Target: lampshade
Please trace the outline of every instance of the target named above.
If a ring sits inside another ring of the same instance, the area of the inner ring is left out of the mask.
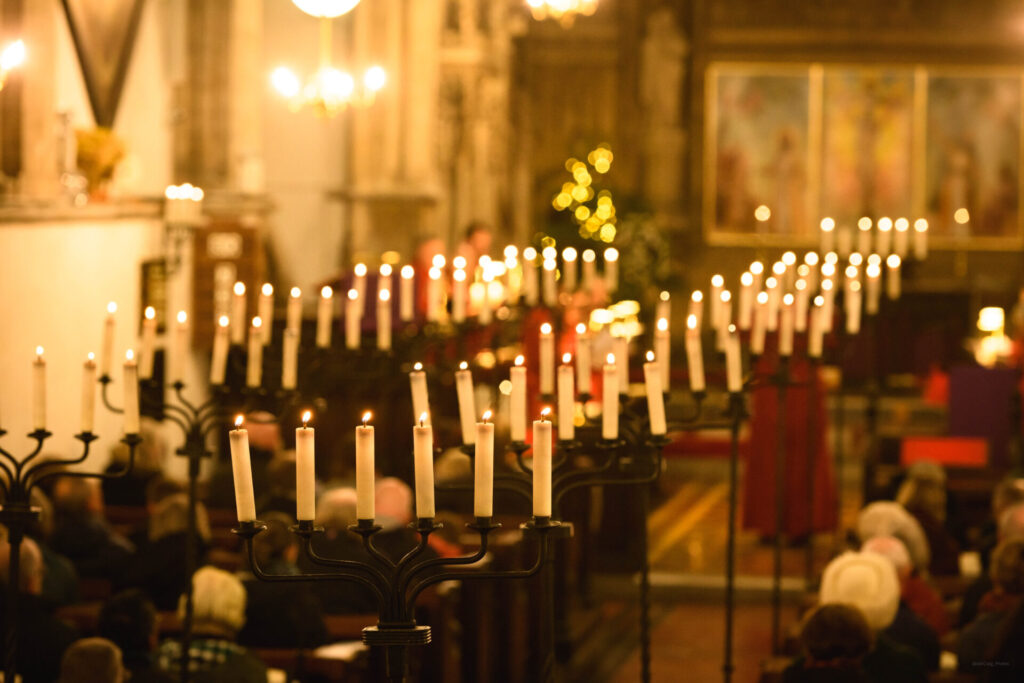
[[[333,19],[347,13],[353,9],[359,4],[360,0],[292,0],[293,3],[302,11],[312,16],[320,18],[328,18]]]

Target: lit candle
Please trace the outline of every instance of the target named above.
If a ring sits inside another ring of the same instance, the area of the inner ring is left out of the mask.
[[[558,401],[558,438],[563,441],[570,441],[574,439],[575,433],[574,417],[575,407],[574,370],[572,364],[571,354],[565,353],[562,358],[563,363],[558,369],[557,379]]]
[[[655,320],[664,319],[670,322],[671,316],[671,294],[667,291],[661,291],[656,305],[656,309]]]
[[[428,272],[426,312],[426,319],[430,322],[435,322],[440,319],[441,299],[442,294],[440,284],[440,279],[442,274],[440,269],[435,267],[431,267]]]
[[[368,411],[363,414],[361,425],[357,426],[355,430],[356,442],[356,480],[357,502],[357,520],[372,520],[375,516],[375,504],[374,427],[368,423],[373,415]]]
[[[848,288],[845,305],[846,313],[846,330],[848,334],[857,334],[860,329],[861,318],[862,298],[861,286],[859,282],[853,280]]]
[[[807,288],[809,293],[814,293],[819,286],[818,277],[818,273],[819,255],[815,252],[806,252],[804,259],[804,266],[806,266],[807,273],[803,276],[807,283]]]
[[[257,316],[253,318],[249,336],[246,379],[246,386],[252,388],[259,387],[262,382],[262,357],[263,353],[262,330],[262,322],[261,317]]]
[[[794,323],[794,328],[796,332],[806,332],[807,328],[807,318],[810,299],[808,283],[803,279],[798,279],[795,284],[795,300]]]
[[[742,392],[742,363],[740,349],[739,335],[735,325],[730,325],[726,342],[725,357],[726,355],[726,369],[727,389],[729,393],[736,394]]]
[[[769,298],[767,292],[763,291],[758,293],[756,300],[756,305],[754,315],[754,319],[750,339],[750,351],[752,355],[759,356],[763,354],[767,328],[768,306],[768,302]]]
[[[379,274],[377,282],[378,296],[381,291],[385,290],[392,291],[392,275],[393,269],[391,265],[387,263],[383,263],[379,269]]]
[[[605,271],[604,274],[606,286],[608,293],[614,293],[618,288],[618,263],[619,253],[617,249],[613,247],[608,247],[604,252]]]
[[[324,286],[321,290],[321,295],[318,302],[317,313],[316,344],[317,348],[329,348],[331,345],[332,329],[333,307],[333,289],[329,286]]]
[[[563,264],[562,273],[562,286],[563,290],[570,293],[576,290],[577,284],[577,250],[572,247],[566,247],[562,253]]]
[[[550,408],[545,407],[541,412],[540,419],[533,422],[533,514],[535,518],[550,518],[552,513],[551,499],[552,473],[552,425],[549,420]]]
[[[618,388],[620,394],[628,394],[629,390],[629,339],[626,337],[616,337],[614,340],[614,350],[616,361],[616,365],[618,372]]]
[[[401,322],[409,322],[413,320],[415,299],[414,290],[414,277],[415,273],[414,268],[410,265],[406,265],[401,268],[400,275],[400,309],[399,313]]]
[[[815,298],[813,307],[810,312],[810,327],[808,335],[808,357],[813,358],[821,358],[823,349],[824,319],[824,297],[820,295]]]
[[[728,290],[723,290],[720,294],[719,323],[715,331],[716,345],[716,350],[723,353],[725,349],[725,342],[728,332],[728,328],[732,323],[732,307],[731,292]]]
[[[286,329],[283,334],[282,357],[282,370],[281,387],[285,390],[294,390],[297,385],[297,367],[299,343],[298,331],[294,329]]]
[[[865,293],[866,298],[865,307],[865,312],[869,315],[873,315],[878,313],[880,297],[880,290],[881,268],[878,262],[870,262],[866,268]]]
[[[576,357],[576,369],[577,373],[576,382],[578,389],[581,394],[587,395],[591,394],[591,340],[587,332],[587,328],[586,324],[581,322],[577,324],[576,329],[577,334]]]
[[[753,261],[748,269],[753,277],[752,289],[755,293],[761,291],[763,280],[764,266],[762,262],[758,261]]]
[[[95,409],[95,391],[97,368],[94,358],[94,354],[89,352],[83,367],[83,377],[81,411],[81,433],[89,433],[93,432]]]
[[[553,396],[555,389],[554,373],[555,357],[555,342],[552,325],[546,321],[540,326],[539,343],[539,370],[540,392],[542,396]]]
[[[302,319],[302,296],[301,289],[296,286],[291,288],[286,310],[286,329],[294,330],[296,339],[301,339]]]
[[[510,437],[513,442],[524,442],[526,437],[527,383],[526,369],[524,365],[524,357],[520,354],[515,360],[514,366],[510,368],[511,391],[510,396]]]
[[[354,268],[354,273],[352,289],[355,289],[358,295],[356,299],[359,309],[359,317],[362,317],[365,313],[366,279],[368,269],[365,263],[357,263]]]
[[[377,336],[377,349],[386,351],[391,349],[392,345],[392,329],[391,298],[389,290],[383,289],[378,292],[378,296],[376,314]]]
[[[211,363],[209,380],[211,385],[217,386],[225,384],[226,365],[229,343],[229,326],[230,322],[228,316],[220,316],[214,334]]]
[[[230,319],[231,321],[231,329],[230,340],[232,344],[239,345],[243,344],[245,340],[246,298],[246,287],[243,282],[239,281],[234,284]]]
[[[145,380],[151,378],[153,374],[157,325],[155,308],[151,306],[147,306],[144,312],[144,317],[142,322],[141,353],[139,372],[140,378]]]
[[[362,310],[359,292],[354,288],[348,289],[345,311],[345,337],[346,349],[353,350],[359,349],[361,340],[361,320]]]
[[[858,231],[857,251],[863,255],[871,252],[872,240],[871,232],[872,230],[872,220],[866,216],[859,219],[858,224]]]
[[[699,393],[704,391],[706,387],[704,371],[700,330],[695,316],[691,315],[687,320],[687,329],[685,335],[685,345],[688,363],[690,388],[693,393]]]
[[[592,249],[585,249],[582,254],[582,281],[585,288],[592,288],[596,279],[596,252]]]
[[[739,296],[737,321],[738,325],[741,330],[749,330],[752,323],[753,306],[754,300],[753,275],[748,271],[742,274],[740,279],[741,285]]]
[[[524,294],[527,305],[534,306],[538,304],[539,290],[539,276],[536,263],[537,253],[533,247],[527,247],[523,252],[523,286]]]
[[[893,224],[892,220],[887,217],[882,217],[877,222],[876,245],[876,252],[883,257],[887,256],[891,251],[892,234]]]
[[[724,280],[723,276],[719,274],[715,274],[711,279],[711,285],[709,294],[710,310],[710,323],[711,329],[715,330],[719,329],[721,317],[721,307],[722,303],[721,296],[724,286]]]
[[[235,421],[235,429],[229,431],[230,449],[236,501],[236,509],[239,522],[252,522],[256,520],[255,506],[248,435],[247,429],[242,428],[243,416],[239,414]]]
[[[556,273],[557,265],[555,259],[545,259],[543,262],[543,299],[545,306],[554,307],[557,303]]]
[[[602,438],[615,441],[618,437],[619,381],[619,375],[616,366],[616,358],[614,354],[607,354],[606,363],[603,368],[602,406]]]
[[[173,382],[178,383],[184,383],[185,379],[185,375],[186,357],[189,346],[189,328],[187,320],[187,313],[183,310],[178,312],[176,317],[177,323],[175,330],[175,340],[173,352]]]
[[[493,318],[493,311],[490,300],[490,291],[493,280],[493,274],[485,270],[482,277],[483,281],[482,292],[483,295],[478,314],[478,323],[481,325],[490,325]]]
[[[413,410],[414,415],[426,415],[425,423],[431,425],[426,375],[422,363],[417,362],[409,375],[411,391]]]
[[[114,343],[115,316],[117,309],[117,304],[114,302],[109,302],[107,306],[107,315],[104,322],[104,327],[101,350],[101,356],[100,369],[101,375],[110,377],[112,366]]]
[[[463,445],[473,445],[475,437],[475,417],[474,392],[472,375],[467,362],[462,360],[455,374],[455,380],[459,410]]]
[[[664,403],[663,387],[661,383],[661,372],[653,351],[648,351],[646,355],[647,361],[643,366],[650,424],[651,435],[664,435],[667,430]]]
[[[919,261],[923,261],[927,258],[928,250],[928,221],[922,217],[914,221],[914,258]]]
[[[767,304],[766,327],[766,331],[773,332],[778,329],[778,321],[781,298],[780,289],[776,278],[773,276],[766,279],[765,290],[768,296]]]
[[[795,300],[792,294],[787,293],[783,298],[783,304],[780,315],[778,345],[780,355],[788,357],[792,355],[793,351],[793,344],[795,320]]]
[[[894,242],[893,250],[901,259],[905,259],[908,251],[909,229],[909,222],[905,217],[900,217],[894,223]]]
[[[822,332],[827,333],[832,331],[833,327],[835,293],[835,285],[833,279],[824,279],[821,284],[823,303],[821,315],[822,327]]]
[[[826,217],[821,220],[820,225],[820,247],[823,254],[833,250],[835,243],[835,223],[832,218]]]
[[[133,350],[129,349],[126,353],[126,359],[123,367],[124,401],[123,413],[124,417],[124,430],[126,434],[138,434],[140,430],[139,396],[137,366]]]
[[[263,345],[268,345],[271,343],[273,323],[274,307],[273,293],[275,288],[269,283],[264,283],[261,288],[260,296],[258,302],[258,316],[264,323],[261,327],[261,340]]]
[[[46,364],[43,354],[44,350],[42,346],[36,346],[36,357],[33,363],[32,375],[33,379],[33,392],[32,417],[33,429],[37,431],[45,430],[46,426]]]
[[[661,384],[662,390],[666,393],[669,391],[671,378],[670,367],[670,356],[671,350],[669,326],[669,322],[667,318],[661,318],[657,320],[654,336],[654,350],[658,363],[661,376]]]
[[[465,270],[459,269],[454,271],[453,276],[452,307],[452,318],[454,322],[461,323],[465,321],[466,317],[467,283],[467,276]]]
[[[703,293],[699,290],[695,290],[691,295],[688,310],[687,318],[694,316],[698,330],[702,327],[703,315]]]
[[[474,516],[482,518],[490,518],[493,514],[493,482],[494,460],[494,425],[489,421],[493,413],[489,410],[483,413],[481,421],[476,424],[476,432],[474,462]]]
[[[296,471],[296,495],[297,519],[301,521],[310,521],[315,519],[315,500],[316,490],[315,467],[315,430],[307,425],[311,418],[311,411],[304,411],[302,415],[302,426],[295,429]]]
[[[433,443],[432,426],[426,423],[427,417],[425,413],[419,416],[418,424],[413,426],[414,440],[414,469],[416,502],[416,517],[423,519],[427,519],[435,517]],[[480,466],[480,462],[476,462],[477,470]],[[479,457],[479,445],[476,456]]]
[[[887,270],[887,295],[890,300],[895,300],[899,298],[901,293],[901,258],[896,254],[890,254],[886,260]]]

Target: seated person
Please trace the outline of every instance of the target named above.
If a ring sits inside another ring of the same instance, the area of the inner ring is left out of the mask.
[[[396,477],[385,477],[376,482],[375,495],[376,520],[383,530],[374,537],[375,546],[394,561],[398,561],[410,550],[416,547],[420,542],[420,535],[408,526],[414,518],[412,489],[404,482]],[[420,554],[419,558],[430,558],[437,557],[437,553],[429,546]]]
[[[893,537],[880,536],[871,539],[862,546],[862,552],[877,554],[892,562],[900,582],[901,596],[898,609],[893,622],[881,632],[894,641],[910,647],[918,654],[929,671],[938,670],[941,650],[937,632],[914,612],[903,597],[908,582],[912,576],[912,567],[909,555],[901,541]],[[942,604],[939,599],[938,606],[941,612]]]
[[[104,638],[86,638],[76,642],[69,647],[62,658],[59,683],[121,683],[126,680],[125,671],[122,661],[122,653],[115,644]]]
[[[349,526],[356,523],[356,491],[348,486],[327,490],[318,502],[316,524],[324,528],[324,534],[313,535],[312,546],[314,553],[325,558],[370,561],[360,538],[348,530]],[[370,589],[355,583],[347,582],[314,582],[313,589],[327,614],[357,614],[376,613],[378,609],[377,598]],[[330,568],[314,563],[301,551],[297,564],[305,572],[330,572]]]
[[[899,608],[899,579],[891,562],[880,556],[872,553],[847,552],[834,559],[827,565],[822,578],[819,596],[820,604],[846,604],[860,609],[874,635],[874,646],[862,661],[863,669],[872,683],[924,683],[928,680],[925,667],[914,651],[890,639],[883,633],[893,622]]]
[[[857,520],[857,535],[862,544],[875,536],[892,536],[900,540],[908,551],[916,573],[926,577],[931,561],[931,553],[926,536],[919,522],[900,504],[892,501],[876,501],[867,505],[859,512]]]
[[[214,683],[224,681],[235,683],[265,683],[267,679],[267,667],[235,642],[236,634],[245,624],[246,594],[242,583],[230,573],[210,566],[199,568],[193,577],[193,636],[190,644],[188,661],[191,681],[195,683]],[[164,642],[158,649],[157,659],[160,669],[176,675],[181,669],[182,652],[180,640],[172,639]],[[183,595],[178,608],[179,618],[184,619],[185,601]]]
[[[189,542],[193,543],[197,566],[203,564],[210,534],[208,518],[204,507],[198,502],[196,509],[196,526],[199,538],[188,539],[188,497],[184,494],[175,494],[159,502],[149,521],[149,539],[128,563],[120,586],[141,588],[149,595],[159,610],[173,610],[178,599],[187,586],[186,553]]]
[[[296,510],[296,493],[295,489],[296,481],[296,465],[293,451],[275,455],[267,465],[267,474],[268,484],[265,495],[261,495],[256,502],[256,508],[262,520],[264,513],[272,511],[280,512],[294,517]]]
[[[909,467],[906,476],[897,493],[896,500],[918,521],[926,536],[931,553],[929,573],[935,575],[954,576],[959,574],[959,544],[948,528],[947,509],[946,472],[939,464],[920,460]]]
[[[134,549],[129,541],[111,529],[104,517],[102,493],[96,481],[77,477],[62,477],[57,479],[53,489],[54,529],[50,539],[51,548],[71,560],[81,578],[108,579],[117,582]]]
[[[179,481],[160,475],[150,478],[146,486],[145,495],[146,521],[139,525],[129,534],[128,538],[136,548],[149,544],[150,520],[156,512],[158,506],[164,499],[177,494],[186,494],[187,490],[185,484]]]
[[[783,683],[871,683],[864,670],[863,661],[873,647],[873,635],[862,613],[851,605],[838,604],[818,605],[804,620],[800,635],[801,656],[783,672]]]
[[[131,589],[117,594],[105,603],[100,613],[97,628],[98,634],[112,642],[121,650],[124,668],[129,672],[131,683],[172,683],[178,679],[156,668],[155,653],[158,640],[158,615],[153,604],[141,590]]]
[[[957,626],[962,627],[974,620],[977,615],[980,601],[993,587],[989,571],[985,571],[971,583],[965,592],[957,620]],[[996,536],[999,540],[1024,539],[1024,501],[1006,507],[997,521],[997,527]],[[994,547],[985,560],[985,565],[988,566]]]
[[[993,587],[981,600],[977,617],[960,632],[957,648],[958,668],[962,671],[984,671],[991,666],[992,662],[987,655],[1006,621],[1024,599],[1024,540],[1012,539],[1001,542],[993,553],[990,570]]]
[[[57,678],[60,672],[61,657],[77,636],[74,629],[55,617],[51,607],[41,598],[43,582],[43,570],[42,557],[37,544],[32,540],[27,538],[22,541],[20,548],[19,579],[20,587],[17,606],[19,637],[15,665],[23,683],[49,683]],[[4,538],[0,545],[0,579],[4,584],[0,593],[0,633],[6,633],[10,547],[4,530]]]
[[[30,493],[32,506],[38,508],[40,512],[37,522],[31,525],[26,534],[37,543],[41,553],[43,562],[43,582],[42,597],[56,607],[76,603],[79,598],[79,580],[74,566],[67,558],[53,550],[49,545],[47,540],[53,533],[53,507],[43,490],[36,488]]]
[[[250,647],[279,648],[314,648],[327,642],[328,637],[321,606],[309,583],[269,583],[250,576],[242,580],[247,593],[245,625],[239,633],[237,642]],[[268,528],[254,538],[254,551],[258,565],[266,574],[291,575],[300,573],[296,563],[299,550],[298,537],[290,531],[291,518],[279,512],[270,512],[260,517]]]

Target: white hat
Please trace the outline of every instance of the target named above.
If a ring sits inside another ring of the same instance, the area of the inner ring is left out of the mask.
[[[894,536],[904,543],[916,569],[925,571],[930,564],[930,551],[928,541],[920,524],[901,504],[891,501],[876,501],[863,508],[857,518],[857,533],[862,543],[877,536]]]
[[[245,588],[239,579],[232,574],[211,566],[204,566],[197,570],[193,576],[193,598],[194,620],[215,623],[235,631],[240,630],[245,622],[246,598]],[[184,618],[184,595],[179,604],[179,616]]]
[[[895,568],[888,559],[873,553],[846,552],[830,562],[822,577],[819,600],[820,604],[849,604],[861,610],[871,628],[875,631],[883,630],[891,624],[899,607],[900,589]]]

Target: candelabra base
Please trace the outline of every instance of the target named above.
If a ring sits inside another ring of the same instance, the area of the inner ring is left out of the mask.
[[[380,624],[364,628],[362,632],[362,641],[369,646],[403,646],[426,645],[432,641],[431,627],[426,625],[394,624]]]

